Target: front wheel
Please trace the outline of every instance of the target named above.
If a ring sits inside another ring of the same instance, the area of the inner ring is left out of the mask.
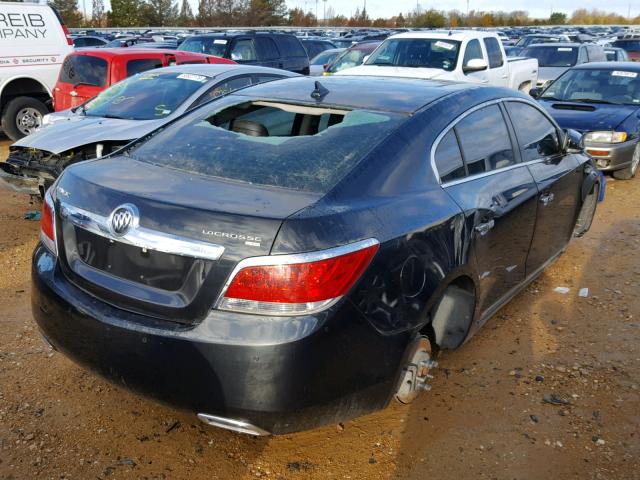
[[[581,208],[574,230],[574,237],[582,237],[590,228],[592,224],[600,194],[600,182],[595,182],[590,192],[585,199]]]
[[[617,170],[612,173],[613,177],[620,180],[628,180],[634,177],[640,163],[640,141],[636,146],[632,159],[631,164],[627,167],[623,169]]]
[[[43,118],[48,112],[46,105],[37,99],[23,96],[24,97],[17,97],[8,102],[2,114],[1,121],[2,129],[9,138],[15,141],[32,133],[41,127]]]

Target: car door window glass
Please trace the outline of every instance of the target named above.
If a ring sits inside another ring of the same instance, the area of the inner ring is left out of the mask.
[[[159,59],[139,59],[135,60],[131,60],[127,62],[126,71],[127,69],[127,77],[149,70],[163,67],[162,61]]]
[[[257,58],[253,40],[251,39],[241,39],[236,42],[231,52],[231,59],[235,61],[255,61]]]
[[[459,139],[469,175],[473,175],[511,166],[516,162],[508,131],[500,108],[496,105],[491,105],[473,112],[458,123],[455,128]]]
[[[258,55],[261,60],[273,60],[278,59],[280,55],[275,43],[271,38],[259,36],[255,38],[255,42],[256,48]]]
[[[435,153],[435,162],[438,175],[443,183],[465,177],[466,173],[464,164],[456,136],[453,128],[443,137],[438,146]]]
[[[473,59],[484,59],[483,55],[479,41],[476,39],[472,39],[467,45],[463,61],[463,66],[468,64],[469,61]]]
[[[489,60],[489,68],[497,68],[503,66],[503,56],[497,39],[489,37],[484,39],[485,48],[486,48]]]
[[[523,161],[530,161],[553,156],[558,155],[561,150],[558,133],[555,127],[547,118],[547,117],[535,108],[527,104],[519,102],[506,102],[507,110],[514,125],[526,126],[526,128],[520,128],[515,132],[523,154]]]
[[[236,90],[252,85],[252,77],[249,75],[233,78],[218,84],[217,84],[195,101],[190,108],[193,108],[209,101],[213,99]]]

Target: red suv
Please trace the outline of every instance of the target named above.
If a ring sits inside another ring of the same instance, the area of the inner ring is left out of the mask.
[[[202,64],[237,63],[235,61],[209,55],[180,51],[136,48],[118,49],[95,48],[97,49],[83,49],[69,54],[64,61],[54,91],[53,97],[55,110],[60,111],[82,104],[110,86],[128,77],[147,70],[181,64]]]

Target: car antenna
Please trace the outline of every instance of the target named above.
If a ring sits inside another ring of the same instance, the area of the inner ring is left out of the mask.
[[[323,97],[327,95],[330,91],[322,85],[319,81],[315,81],[315,88],[311,94],[311,97],[319,101],[321,101]]]

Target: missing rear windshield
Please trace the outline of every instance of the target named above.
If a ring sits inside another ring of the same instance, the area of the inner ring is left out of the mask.
[[[320,193],[326,192],[342,178],[378,143],[388,135],[403,117],[396,114],[334,108],[322,108],[262,101],[240,103],[203,115],[202,109],[178,121],[131,152],[132,156],[138,160],[200,174],[253,184]]]

